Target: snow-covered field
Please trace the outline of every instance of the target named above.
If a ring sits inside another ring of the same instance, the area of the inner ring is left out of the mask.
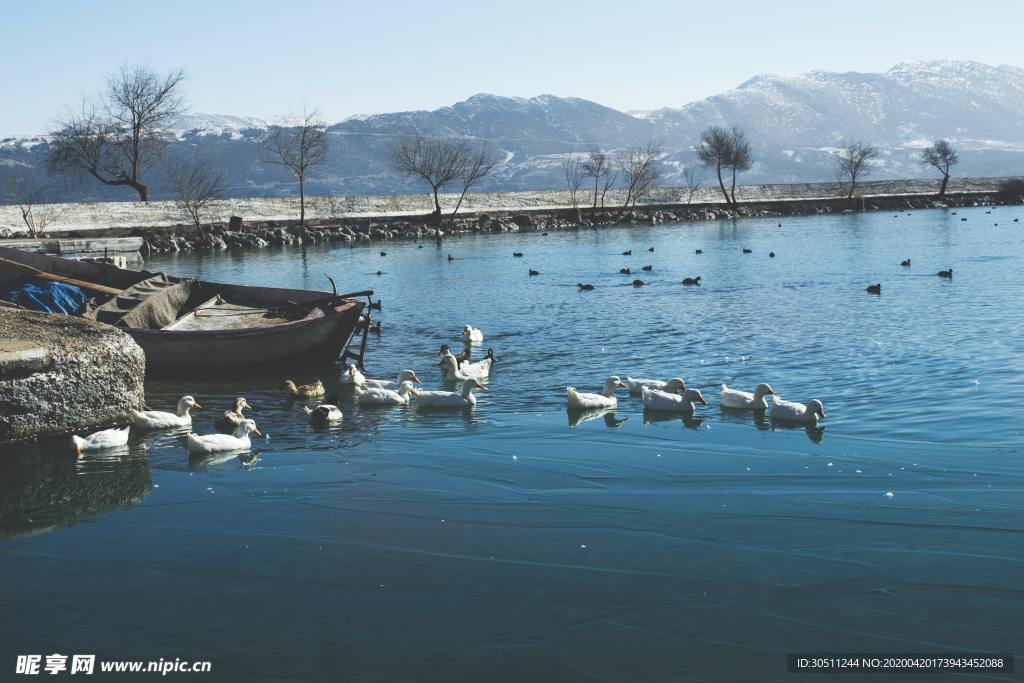
[[[87,231],[111,228],[164,227],[188,222],[183,212],[172,201],[155,201],[150,203],[132,202],[80,203],[45,205],[34,210],[50,214],[49,231]],[[427,214],[433,209],[432,200],[427,194],[406,195],[365,195],[309,197],[306,204],[306,217],[313,220],[348,219]],[[472,193],[467,195],[459,213],[499,212],[562,209],[571,206],[568,191]],[[292,220],[299,218],[298,198],[223,199],[210,206],[205,222],[227,222],[231,216],[241,216],[245,221]],[[741,186],[737,188],[737,199],[742,202],[777,201],[846,197],[846,186],[837,182]],[[936,180],[867,181],[857,187],[867,196],[934,193],[939,186]],[[990,192],[998,189],[1000,178],[952,179],[947,192]],[[0,206],[0,234],[26,232],[19,210],[14,206]],[[687,203],[689,191],[682,188],[659,188],[647,203],[660,204]],[[693,194],[692,204],[721,204],[724,200],[718,187],[702,187]],[[605,196],[605,206],[618,207],[624,199],[624,190],[612,190]],[[458,195],[446,194],[441,197],[443,210],[450,213],[458,199]],[[583,189],[579,197],[580,206],[586,207],[592,204],[592,195]]]

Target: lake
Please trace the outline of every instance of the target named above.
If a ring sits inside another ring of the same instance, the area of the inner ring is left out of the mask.
[[[443,342],[459,350],[462,325],[479,326],[498,360],[475,411],[447,413],[360,407],[342,392],[340,426],[315,430],[281,386],[292,370],[270,367],[227,380],[153,379],[146,384],[149,405],[168,410],[186,393],[205,404],[194,425],[203,434],[237,394],[248,398],[262,432],[250,454],[190,460],[180,434],[134,435],[129,453],[73,455],[54,446],[9,449],[0,460],[1,667],[13,666],[16,654],[95,653],[100,659],[210,660],[216,681],[580,681],[787,680],[786,652],[1021,652],[1022,643],[1024,380],[1024,228],[1022,207],[778,218],[459,238],[355,247],[332,245],[157,257],[146,268],[246,284],[325,289],[329,272],[344,292],[372,287],[383,300],[381,337],[370,337],[366,374],[385,378],[412,367],[429,389],[443,386],[436,353]],[[711,402],[692,419],[645,413],[639,399],[620,391],[616,416],[577,421],[565,411],[565,386],[594,391],[610,375],[685,379]],[[787,400],[821,399],[829,417],[815,430],[719,409],[721,383],[745,389],[767,381]],[[327,366],[295,375],[337,389],[338,367]],[[1013,674],[976,674],[976,680],[1016,680]],[[681,278],[700,275],[699,287],[679,285]],[[864,292],[878,281],[880,297]]]

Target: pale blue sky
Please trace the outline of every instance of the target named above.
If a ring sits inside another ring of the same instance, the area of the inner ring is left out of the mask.
[[[317,107],[331,121],[353,114],[441,107],[480,92],[525,96],[547,93],[587,98],[623,110],[677,106],[735,86],[756,73],[797,74],[811,69],[881,71],[900,61],[928,59],[971,59],[992,64],[1024,64],[1024,1],[862,0],[857,2],[624,0],[491,2],[454,0],[357,2],[193,0],[150,2],[110,0],[0,0],[0,134],[42,132],[65,105],[97,91],[104,77],[123,63],[142,63],[161,70],[181,65],[188,72],[187,93],[192,111],[265,117],[300,112],[304,104]]]

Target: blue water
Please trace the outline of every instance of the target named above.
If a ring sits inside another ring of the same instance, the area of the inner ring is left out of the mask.
[[[436,356],[440,343],[457,344],[464,323],[481,328],[499,360],[473,413],[361,408],[342,394],[343,424],[316,431],[281,389],[287,368],[264,368],[232,380],[153,380],[146,386],[149,405],[169,408],[186,392],[208,405],[194,426],[203,433],[236,394],[247,396],[265,438],[244,456],[190,461],[179,433],[133,438],[129,453],[73,457],[56,447],[13,450],[0,459],[0,550],[1,668],[21,653],[96,653],[103,659],[210,659],[218,681],[786,680],[786,652],[890,652],[1023,651],[1022,594],[1024,278],[1024,208],[970,209],[772,219],[468,237],[354,248],[331,246],[161,257],[146,267],[215,280],[323,290],[328,272],[348,291],[372,287],[382,299],[383,335],[370,339],[367,374],[388,377],[412,367],[430,389],[443,386]],[[609,374],[684,379],[712,403],[691,420],[644,413],[639,401],[620,392],[616,416],[575,422],[565,409],[565,385],[595,390]],[[816,431],[719,409],[720,383],[749,389],[765,380],[789,400],[821,399],[829,416]],[[337,387],[337,369],[330,366],[296,376]],[[680,278],[700,275],[701,287],[683,287]],[[1006,673],[976,680],[1018,680]],[[863,290],[882,282],[881,297]],[[935,274],[952,267],[952,281]]]

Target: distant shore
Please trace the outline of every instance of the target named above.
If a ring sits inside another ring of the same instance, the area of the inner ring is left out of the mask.
[[[937,196],[935,181],[916,180],[864,182],[853,199],[846,199],[845,185],[838,183],[738,186],[736,206],[726,205],[718,188],[701,188],[691,198],[684,188],[660,188],[650,201],[622,211],[623,198],[609,191],[604,209],[591,207],[592,194],[583,193],[579,213],[571,207],[566,191],[468,194],[457,217],[432,226],[427,215],[431,207],[425,195],[318,197],[307,200],[307,224],[299,226],[297,200],[290,198],[223,200],[209,214],[223,219],[209,223],[200,234],[193,225],[182,225],[172,202],[131,202],[55,205],[58,216],[37,247],[52,253],[60,252],[59,244],[43,244],[67,239],[142,238],[141,254],[324,242],[365,243],[401,239],[436,239],[458,234],[537,231],[594,227],[625,223],[658,223],[872,211],[881,211],[1024,203],[1024,194],[1000,191],[1004,178],[952,179],[944,196]],[[27,233],[13,230],[16,207],[0,207],[0,235],[25,240]],[[230,216],[242,218],[241,229],[231,229]],[[452,196],[446,196],[443,204],[452,205]]]

